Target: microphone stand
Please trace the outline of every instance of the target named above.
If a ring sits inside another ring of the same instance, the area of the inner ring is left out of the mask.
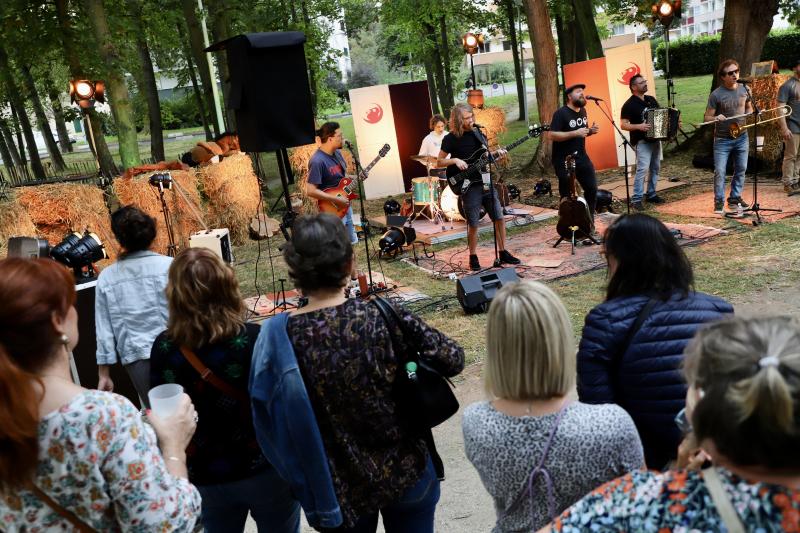
[[[487,151],[489,166],[489,186],[492,210],[494,211],[496,194],[492,173],[492,164],[497,171],[496,161],[488,146],[488,141],[483,135],[479,127],[473,125],[473,130],[477,138],[481,144]],[[495,222],[489,214],[493,230],[494,252],[495,257],[493,267],[501,267],[502,265],[500,261],[497,240],[497,228]],[[500,222],[505,224],[504,212],[501,208],[500,217]],[[477,239],[477,226],[476,228],[476,241]]]
[[[626,191],[627,214],[630,214],[630,202],[629,179],[628,156],[628,148],[631,147],[630,142],[619,128],[611,115],[604,110],[597,99],[593,100],[603,115],[609,120],[616,131],[622,139],[622,144],[618,146],[623,146],[624,152],[624,176]]]
[[[348,140],[344,143],[352,156],[356,167],[356,178],[358,185],[361,223],[364,233],[364,243],[367,265],[368,287],[367,294],[362,294],[361,297],[364,298],[370,294],[378,292],[375,288],[372,276],[370,252],[369,247],[370,230],[365,209],[363,183],[364,171],[357,154]]]

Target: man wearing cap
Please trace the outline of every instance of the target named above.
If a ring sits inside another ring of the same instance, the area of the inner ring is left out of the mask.
[[[800,193],[800,158],[798,154],[800,147],[800,58],[795,63],[793,68],[794,76],[788,80],[779,88],[777,100],[779,105],[789,105],[793,111],[788,117],[781,116],[779,122],[784,142],[784,156],[782,168],[782,179],[785,192],[790,196]]]
[[[576,159],[576,177],[581,186],[592,217],[594,217],[597,191],[597,186],[594,167],[585,150],[585,138],[598,132],[599,128],[596,124],[588,125],[587,113],[585,109],[586,101],[583,92],[585,84],[575,84],[566,88],[565,92],[566,104],[555,112],[551,121],[549,134],[553,142],[553,150],[552,159],[556,174],[559,180],[559,193],[562,198],[570,195],[570,184],[569,175],[565,166],[566,157],[577,152]]]

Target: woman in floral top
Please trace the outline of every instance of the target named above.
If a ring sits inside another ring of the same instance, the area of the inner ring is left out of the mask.
[[[126,398],[110,393],[83,389],[70,380],[69,353],[78,341],[74,280],[62,266],[48,259],[10,259],[0,261],[0,424],[0,530],[37,532],[82,529],[109,532],[194,531],[199,521],[200,495],[187,479],[184,451],[195,428],[195,411],[188,397],[184,395],[176,413],[163,421],[151,413],[152,428],[144,423],[138,410]]]
[[[685,375],[690,386],[687,398],[687,413],[702,454],[711,457],[714,467],[703,471],[635,472],[601,486],[568,509],[547,529],[562,532],[708,532],[727,531],[800,532],[800,366],[800,321],[790,317],[767,317],[746,320],[739,318],[717,323],[698,333],[686,351]]]

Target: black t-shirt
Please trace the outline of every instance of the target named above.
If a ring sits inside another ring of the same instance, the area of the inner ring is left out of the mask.
[[[644,100],[633,94],[624,104],[621,111],[621,119],[627,119],[632,125],[641,124],[645,121],[643,115],[645,109],[650,108],[656,108],[660,107],[654,97],[648,95],[644,95]],[[654,140],[646,138],[646,132],[635,130],[629,132],[630,136],[630,142],[634,147],[641,140],[648,142],[653,142]]]
[[[566,132],[574,131],[588,126],[588,120],[586,110],[582,107],[578,113],[567,106],[563,106],[554,113],[550,126],[551,131]],[[577,151],[580,156],[585,156],[585,137],[575,137],[564,141],[553,141],[553,163],[557,168],[562,165],[567,155],[571,154]]]
[[[332,187],[336,187],[341,179],[345,177],[346,168],[347,166],[340,150],[335,150],[333,155],[329,155],[319,148],[312,156],[309,161],[309,165],[308,182],[313,184],[324,190]]]
[[[469,131],[464,133],[460,138],[452,134],[446,135],[442,141],[441,150],[450,154],[451,160],[456,158],[464,160],[467,164],[471,164],[477,160],[485,151],[481,142],[473,131]],[[446,170],[448,177],[452,176],[461,172],[455,164],[448,166]]]

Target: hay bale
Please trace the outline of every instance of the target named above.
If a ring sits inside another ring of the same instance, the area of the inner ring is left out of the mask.
[[[19,203],[24,209],[39,233],[53,245],[58,243],[69,233],[75,231],[83,233],[86,229],[97,234],[105,246],[109,259],[97,263],[103,266],[114,260],[120,251],[111,230],[109,212],[104,200],[103,192],[98,186],[78,183],[62,183],[45,185],[23,187],[18,190],[17,196]]]
[[[19,236],[33,237],[37,236],[37,231],[30,217],[23,207],[15,200],[0,201],[0,257],[5,257],[7,254],[7,242],[10,237]]]
[[[490,148],[494,149],[499,144],[499,134],[504,133],[507,129],[505,123],[505,113],[502,108],[494,106],[482,108],[474,108],[475,122],[480,124],[485,127],[485,132]]]
[[[298,147],[291,150],[289,154],[289,161],[295,173],[297,188],[303,199],[303,206],[302,213],[307,214],[313,214],[319,211],[316,201],[307,197],[305,193],[308,176],[310,158],[319,149],[319,144],[315,143]],[[347,165],[346,174],[355,174],[355,163],[351,153],[346,150],[341,150],[343,156]]]
[[[755,78],[751,88],[754,100],[760,109],[766,110],[778,107],[777,96],[780,87],[791,76],[780,74],[771,75]],[[780,132],[779,121],[775,120],[758,126],[759,136],[764,136],[764,150],[758,153],[758,157],[763,160],[772,162],[777,161],[781,154],[783,147],[783,138]],[[770,113],[766,118],[775,117],[776,113]],[[752,135],[752,127],[747,130]],[[748,120],[748,124],[753,122]]]
[[[223,159],[220,163],[202,167],[198,173],[201,186],[207,199],[208,219],[210,225],[217,228],[224,227],[229,229],[233,244],[242,245],[248,237],[250,220],[256,215],[260,201],[260,188],[258,179],[253,168],[252,159],[247,154],[238,153]]]
[[[170,190],[164,192],[172,223],[175,241],[180,249],[188,246],[188,239],[191,234],[202,229],[202,225],[196,218],[195,212],[203,219],[202,203],[197,187],[197,178],[195,172],[191,171],[170,171],[171,176],[186,196],[191,205],[190,207],[175,186]],[[113,183],[113,189],[121,205],[134,205],[156,219],[157,233],[152,250],[162,254],[167,254],[169,242],[157,188],[149,184],[149,179],[156,172],[152,172],[131,178],[117,177]]]

